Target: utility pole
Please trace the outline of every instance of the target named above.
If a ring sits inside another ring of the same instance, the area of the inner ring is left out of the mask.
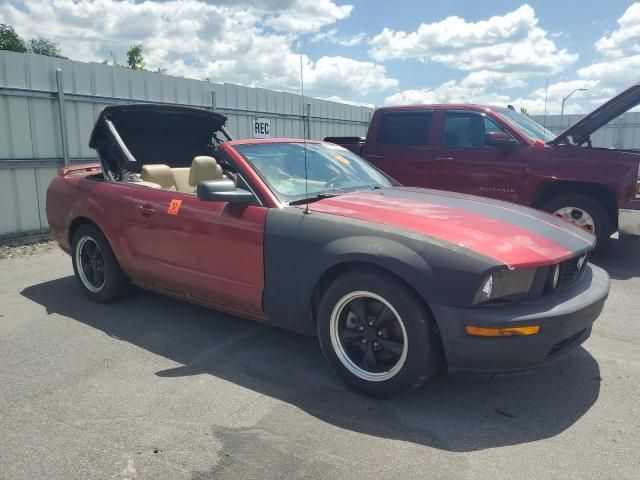
[[[573,94],[579,91],[586,91],[589,89],[585,88],[578,88],[574,90],[562,99],[561,114],[561,118],[563,115],[564,111],[565,101],[570,98]]]

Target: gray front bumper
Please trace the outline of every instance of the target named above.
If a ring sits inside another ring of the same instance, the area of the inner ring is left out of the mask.
[[[466,309],[431,305],[439,327],[449,370],[469,372],[507,372],[531,369],[545,365],[559,358],[584,341],[590,334],[592,324],[601,312],[609,292],[610,282],[608,274],[597,266],[588,263],[583,279],[575,285],[564,291],[535,300],[510,306]],[[465,325],[495,328],[540,325],[540,331],[537,335],[504,337],[478,337],[466,335]]]
[[[621,235],[636,235],[640,236],[640,210],[628,209],[618,209],[618,230]]]

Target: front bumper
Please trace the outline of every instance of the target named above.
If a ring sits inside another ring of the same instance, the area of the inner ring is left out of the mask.
[[[618,209],[618,230],[621,235],[636,235],[640,236],[640,210],[630,209]]]
[[[601,312],[609,292],[610,282],[608,274],[599,267],[588,264],[581,281],[565,291],[536,300],[511,306],[467,309],[451,307],[432,306],[441,335],[449,371],[488,373],[527,370],[545,365],[561,357],[589,337],[592,325]],[[493,328],[539,325],[541,330],[536,335],[501,337],[480,337],[467,335],[464,328],[468,325]]]

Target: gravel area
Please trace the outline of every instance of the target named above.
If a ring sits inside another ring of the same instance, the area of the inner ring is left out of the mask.
[[[11,258],[30,256],[39,255],[59,248],[57,242],[48,238],[43,238],[40,236],[36,238],[33,238],[14,240],[0,244],[0,260]]]

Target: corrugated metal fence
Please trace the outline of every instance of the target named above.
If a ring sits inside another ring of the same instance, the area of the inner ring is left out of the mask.
[[[89,134],[99,113],[106,105],[135,102],[153,102],[188,105],[214,109],[229,117],[227,127],[234,138],[250,137],[250,124],[253,117],[269,118],[273,137],[303,137],[304,123],[308,125],[310,138],[322,139],[326,136],[363,136],[366,132],[372,109],[309,98],[294,94],[228,84],[219,84],[181,78],[94,63],[85,63],[36,55],[0,51],[0,238],[15,234],[47,230],[45,211],[45,192],[59,165],[66,159],[71,163],[95,160],[96,152],[88,147]]]
[[[613,120],[613,121],[599,129],[591,138],[593,147],[628,149],[640,149],[640,112],[628,112]],[[583,115],[555,115],[546,117],[542,116],[532,116],[540,125],[545,125],[547,129],[557,134],[561,133],[582,118]]]

